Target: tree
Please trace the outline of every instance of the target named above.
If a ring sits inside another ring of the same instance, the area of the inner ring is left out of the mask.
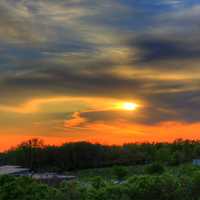
[[[156,163],[158,162],[151,164],[146,167],[145,171],[149,174],[162,174],[165,170],[162,164],[160,163]]]
[[[113,173],[116,178],[120,181],[121,181],[127,176],[128,172],[126,168],[122,166],[114,166],[113,169]]]
[[[3,176],[1,177],[0,178],[0,200],[61,200],[60,197],[60,193],[59,191],[55,189],[42,184],[38,183],[31,179],[26,177],[22,177],[18,178],[7,176]]]

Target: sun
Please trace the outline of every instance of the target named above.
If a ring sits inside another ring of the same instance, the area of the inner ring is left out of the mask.
[[[137,109],[138,105],[135,103],[128,102],[124,102],[123,104],[122,102],[122,109],[129,111],[132,111]]]
[[[122,101],[115,104],[115,109],[119,110],[130,111],[134,111],[140,107],[140,105],[134,102],[125,102]]]

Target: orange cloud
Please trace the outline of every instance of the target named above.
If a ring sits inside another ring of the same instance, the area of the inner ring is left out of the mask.
[[[73,100],[73,98],[69,97],[51,97],[49,98],[44,98],[32,99],[20,105],[16,106],[6,106],[4,105],[0,106],[0,110],[4,111],[5,112],[11,112],[23,114],[32,113],[38,112],[41,106],[49,103],[60,102],[68,101],[69,100]]]
[[[53,97],[39,98],[31,99],[19,105],[10,106],[4,105],[0,105],[0,111],[11,113],[27,114],[32,113],[36,113],[42,111],[43,107],[48,106],[50,110],[51,106],[51,105],[56,103],[59,104],[63,103],[63,102],[67,104],[67,107],[65,104],[65,109],[67,108],[70,110],[76,110],[80,108],[78,107],[84,107],[80,110],[84,110],[86,105],[92,108],[92,110],[101,109],[110,109],[115,108],[121,101],[117,100],[119,99],[107,98],[94,97],[64,96],[57,96]],[[73,105],[75,104],[76,106]]]
[[[65,121],[64,125],[66,128],[75,127],[76,127],[82,124],[86,123],[87,120],[85,118],[81,117],[79,112],[75,112],[72,116],[72,118],[68,120]]]

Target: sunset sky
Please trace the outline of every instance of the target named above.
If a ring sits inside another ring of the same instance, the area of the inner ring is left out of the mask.
[[[84,141],[97,142],[105,144],[120,144],[129,142],[160,141],[171,141],[178,138],[200,139],[200,17],[200,0],[0,0],[0,152],[30,138],[41,138],[48,144],[59,144],[72,141]]]

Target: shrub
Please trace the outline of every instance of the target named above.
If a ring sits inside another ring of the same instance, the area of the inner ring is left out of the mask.
[[[113,173],[116,178],[120,181],[122,180],[127,176],[128,172],[126,168],[121,166],[114,166],[113,169]]]
[[[145,173],[152,174],[162,174],[165,170],[162,164],[158,163],[154,163],[152,164],[147,166],[145,170],[147,172]]]

